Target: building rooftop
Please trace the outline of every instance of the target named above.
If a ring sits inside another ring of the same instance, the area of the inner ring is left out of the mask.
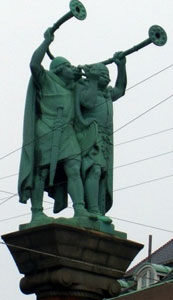
[[[173,266],[173,239],[172,239],[165,244],[152,253],[150,258],[151,260],[150,262],[154,264],[160,264],[164,265]],[[144,259],[128,271],[126,272],[125,277],[131,276],[137,268],[139,268],[140,265],[143,264],[148,261],[148,257],[147,257]]]

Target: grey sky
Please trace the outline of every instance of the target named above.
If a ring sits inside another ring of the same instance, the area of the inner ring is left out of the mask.
[[[167,31],[168,41],[164,47],[158,47],[151,45],[138,52],[127,57],[128,88],[163,69],[169,67],[164,71],[148,80],[127,91],[125,96],[114,104],[114,131],[131,120],[173,94],[172,87],[173,68],[171,67],[173,48],[172,26],[173,4],[172,0],[83,0],[88,15],[86,20],[81,22],[74,18],[65,23],[55,34],[55,40],[51,46],[51,50],[54,55],[62,55],[69,59],[74,65],[100,61],[111,57],[116,51],[125,50],[142,41],[148,37],[148,30],[150,26],[156,24],[160,25]],[[23,113],[27,86],[30,75],[29,64],[32,53],[42,40],[44,31],[69,10],[69,0],[63,0],[7,0],[2,2],[0,13],[1,24],[0,28],[1,40],[0,50],[1,56],[1,75],[0,94],[1,98],[0,125],[1,138],[0,157],[4,156],[12,151],[21,147],[22,139]],[[115,147],[114,166],[114,190],[173,174],[173,157],[172,153],[119,168],[115,167],[135,161],[168,152],[173,151],[173,129],[169,131],[133,142]],[[161,180],[114,192],[114,204],[108,215],[113,217],[145,224],[173,231],[173,222],[172,213],[173,209],[172,194],[173,176]],[[114,134],[114,145],[125,141],[173,127],[173,97],[161,104]],[[1,279],[1,300],[18,300],[28,298],[20,292],[18,285],[21,277],[6,247],[1,244],[0,249],[1,257],[0,261]],[[114,219],[115,229],[127,232],[129,239],[143,243],[145,247],[137,257],[135,263],[147,255],[148,234],[153,234],[153,251],[172,238],[172,233],[157,230],[132,224]],[[18,230],[19,224],[29,222],[30,215],[8,220],[4,219],[30,213],[30,203],[23,205],[18,203],[18,196],[2,204],[2,199],[11,195],[0,192],[0,235]],[[17,173],[20,159],[20,150],[0,160],[0,178]],[[17,175],[0,180],[0,190],[17,193]],[[116,66],[110,65],[110,70],[113,86],[116,76]],[[60,215],[67,216],[72,216],[72,209],[68,208]],[[49,67],[49,60],[46,56],[44,66]],[[45,203],[45,207],[48,208],[52,205]],[[34,294],[27,299],[35,299]],[[50,216],[52,210],[46,210]]]

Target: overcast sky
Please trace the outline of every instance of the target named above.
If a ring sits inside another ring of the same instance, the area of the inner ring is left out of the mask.
[[[114,158],[114,204],[108,215],[113,218],[116,230],[127,232],[129,239],[144,244],[145,247],[137,257],[133,264],[139,261],[147,255],[147,246],[149,233],[153,235],[153,251],[172,238],[173,222],[172,214],[173,210],[172,192],[173,180],[173,112],[172,83],[173,73],[172,62],[173,44],[172,29],[173,0],[83,0],[88,15],[85,21],[79,21],[74,18],[65,23],[55,34],[55,39],[50,48],[55,56],[62,55],[76,65],[100,61],[111,57],[116,51],[125,50],[144,40],[148,37],[148,30],[151,25],[158,24],[166,30],[168,37],[168,43],[163,47],[158,47],[153,44],[127,57],[128,89],[125,96],[117,101],[114,105],[114,136],[115,151]],[[33,52],[42,41],[44,31],[69,11],[69,0],[7,0],[1,2],[0,17],[1,23],[0,30],[1,42],[0,46],[1,62],[1,73],[0,96],[1,105],[0,118],[1,145],[0,153],[0,235],[18,230],[19,224],[30,222],[30,202],[26,205],[19,204],[17,196],[10,199],[5,198],[17,193],[17,178],[20,156],[20,149],[22,142],[23,115],[27,85],[30,76],[29,63]],[[19,291],[19,281],[22,276],[18,271],[12,258],[6,246],[0,244],[0,276],[1,280],[0,295],[1,300],[13,300],[28,299]],[[113,86],[116,76],[116,66],[111,65],[110,70]],[[73,215],[73,209],[69,208],[59,215],[68,217]],[[168,231],[154,229],[127,222],[129,221],[161,228]],[[123,144],[116,145],[130,140],[155,133],[154,135]],[[52,215],[51,204],[45,203],[48,215]],[[50,60],[46,57],[43,65],[48,68]],[[131,162],[146,159],[141,162],[130,164]],[[31,300],[36,298],[32,295],[27,298]],[[141,83],[140,82],[153,75],[153,77]],[[152,182],[130,187],[148,181]],[[137,120],[130,121],[141,115]]]

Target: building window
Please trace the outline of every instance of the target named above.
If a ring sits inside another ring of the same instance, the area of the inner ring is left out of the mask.
[[[141,277],[141,288],[143,288],[147,286],[147,273],[145,274]]]
[[[155,281],[155,276],[153,271],[149,271],[147,272],[149,276],[149,285],[154,284],[156,280]]]
[[[151,270],[145,270],[138,276],[137,283],[138,281],[137,285],[137,289],[142,289],[148,287],[152,284],[156,283],[157,280],[156,280],[154,272]]]

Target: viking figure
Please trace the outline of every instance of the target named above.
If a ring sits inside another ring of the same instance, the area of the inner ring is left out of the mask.
[[[82,175],[84,186],[86,206],[89,212],[98,215],[98,218],[106,222],[109,222],[109,218],[104,216],[106,212],[112,207],[113,167],[113,102],[123,96],[125,92],[127,82],[125,65],[126,59],[124,58],[120,59],[121,55],[121,51],[114,55],[114,61],[118,68],[118,76],[114,87],[107,86],[110,83],[109,72],[106,66],[102,63],[94,64],[91,66],[84,66],[83,68],[88,79],[79,81],[76,105],[78,113],[77,116],[77,125],[78,139],[82,153]]]
[[[43,212],[43,194],[46,190],[49,195],[55,199],[54,212],[59,212],[67,206],[67,192],[71,196],[75,212],[75,216],[89,216],[84,207],[84,197],[83,186],[80,175],[81,159],[81,152],[73,126],[74,120],[74,76],[73,69],[69,61],[62,57],[57,57],[52,60],[49,71],[45,70],[41,63],[48,48],[53,39],[53,35],[49,28],[45,33],[43,42],[33,54],[30,65],[32,76],[29,85],[27,95],[25,111],[23,144],[20,168],[19,183],[19,190],[20,202],[25,203],[30,197],[32,206],[32,221],[49,218]]]

